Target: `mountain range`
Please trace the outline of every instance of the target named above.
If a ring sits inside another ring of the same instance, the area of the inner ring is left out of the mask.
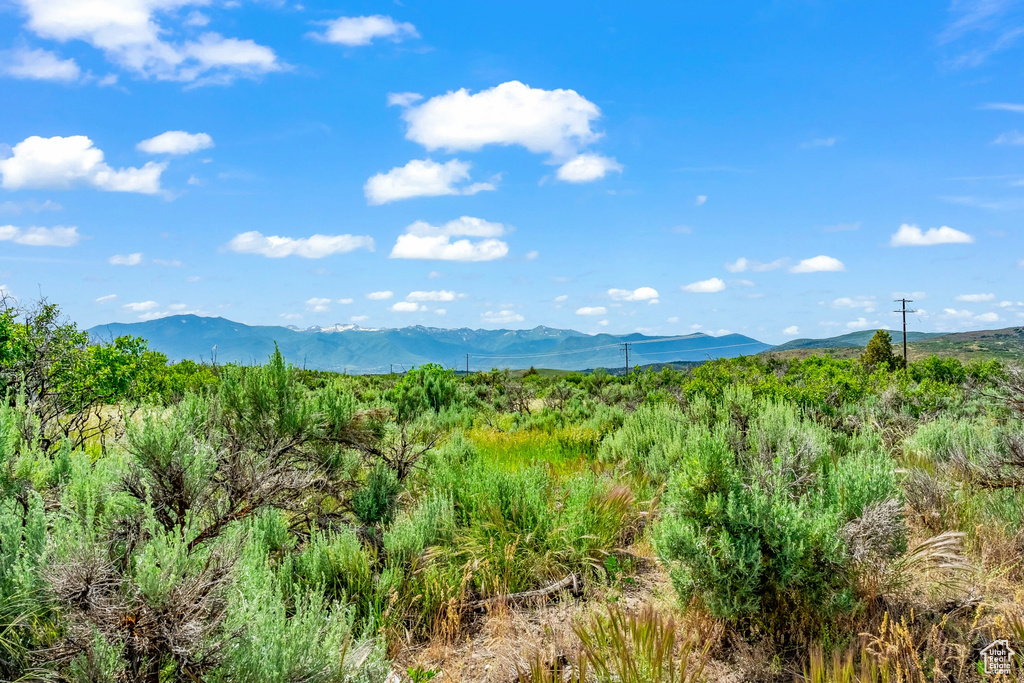
[[[659,366],[680,362],[698,362],[714,358],[756,354],[768,351],[800,357],[823,351],[843,358],[856,356],[876,332],[871,329],[823,339],[798,339],[774,346],[740,334],[713,336],[701,333],[676,336],[586,334],[578,331],[540,326],[526,330],[446,329],[420,326],[372,329],[346,324],[302,329],[278,326],[252,326],[218,317],[179,315],[144,322],[103,324],[87,330],[93,340],[108,341],[125,334],[145,338],[152,349],[162,352],[172,361],[184,359],[223,363],[257,364],[266,360],[277,344],[288,361],[302,367],[358,374],[401,371],[430,362],[462,370],[468,366],[470,370],[534,367],[565,370],[581,370],[600,367],[624,369],[627,344],[630,366]],[[1024,355],[1024,327],[956,333],[907,332],[911,359],[935,353],[963,358],[997,358],[1018,362]],[[894,345],[898,347],[903,333],[890,330]]]
[[[599,367],[624,367],[625,346],[628,342],[630,366],[673,361],[698,361],[713,358],[754,354],[770,349],[770,345],[740,334],[713,336],[699,333],[680,336],[658,337],[639,334],[619,335],[604,334],[590,335],[575,331],[541,326],[527,330],[444,329],[418,326],[389,329],[367,329],[349,325],[300,329],[277,326],[251,326],[218,317],[178,315],[138,323],[114,323],[97,326],[87,330],[93,339],[107,341],[126,334],[147,339],[151,348],[166,354],[170,360],[187,359],[248,364],[261,363],[273,352],[275,342],[290,363],[310,368],[355,373],[375,373],[404,370],[430,362],[465,370],[467,361],[471,370],[531,366],[576,370]]]

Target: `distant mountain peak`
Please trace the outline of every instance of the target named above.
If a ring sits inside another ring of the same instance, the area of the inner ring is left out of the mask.
[[[356,324],[348,323],[349,324],[337,323],[333,325],[324,327],[314,325],[306,328],[298,328],[290,325],[289,328],[298,331],[316,333],[334,333],[352,331],[379,331],[380,328],[364,328]]]

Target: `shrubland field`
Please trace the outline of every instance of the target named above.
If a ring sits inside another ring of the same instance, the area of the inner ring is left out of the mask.
[[[95,346],[46,303],[0,314],[0,650],[0,679],[60,681],[427,681],[735,681],[986,681],[979,653],[991,640],[1005,638],[1024,650],[1024,374],[1009,364],[926,357],[904,369],[885,344],[873,344],[861,359],[753,357],[709,362],[689,371],[514,376],[499,370],[462,375],[431,365],[397,376],[344,376],[293,368],[278,353],[257,367],[171,364],[136,338]]]

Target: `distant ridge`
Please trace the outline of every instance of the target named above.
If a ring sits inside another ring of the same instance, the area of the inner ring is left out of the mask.
[[[794,349],[858,347],[865,347],[877,330],[871,329],[846,334],[839,336],[819,339],[803,338],[790,341],[774,347],[772,351],[782,351]],[[945,335],[944,333],[907,332],[907,342],[918,341]],[[898,341],[902,343],[902,331],[888,330],[894,343]]]
[[[218,317],[179,315],[143,322],[100,325],[87,330],[94,340],[109,340],[126,334],[147,339],[151,347],[167,355],[172,360],[186,359],[251,364],[263,362],[273,352],[275,341],[289,362],[306,368],[361,373],[388,372],[393,364],[396,371],[431,362],[462,370],[470,353],[470,369],[543,367],[570,370],[624,366],[620,343],[630,342],[630,366],[757,354],[772,346],[738,333],[715,337],[700,333],[660,338],[636,333],[619,336],[607,334],[588,335],[577,331],[540,326],[526,330],[445,329],[419,326],[383,329],[368,329],[347,325],[300,329],[280,326],[251,326]]]
[[[907,332],[909,360],[919,359],[932,355],[958,358],[963,361],[994,359],[1016,364],[1024,362],[1024,327],[1011,327],[993,330],[979,330],[949,333],[931,333]],[[769,353],[778,353],[784,357],[803,357],[823,352],[828,353],[838,358],[856,358],[876,331],[866,330],[836,337],[821,339],[799,339],[771,348]],[[896,351],[901,352],[902,331],[890,331]]]

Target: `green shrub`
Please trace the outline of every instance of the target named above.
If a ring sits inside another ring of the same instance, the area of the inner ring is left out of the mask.
[[[455,526],[454,503],[449,495],[434,493],[420,502],[414,509],[399,518],[385,530],[383,537],[383,546],[391,563],[402,565],[409,564],[428,547],[440,543],[446,544],[451,542]]]
[[[751,428],[749,452],[736,452],[726,426],[691,431],[684,443],[679,469],[669,483],[661,523],[655,535],[659,554],[672,568],[673,581],[682,601],[697,598],[717,617],[748,627],[759,627],[784,633],[790,627],[813,628],[835,615],[850,611],[856,605],[851,587],[853,568],[840,534],[843,525],[860,515],[865,506],[895,497],[897,489],[890,462],[883,456],[859,453],[832,462],[818,427],[799,422],[791,410],[766,404]]]
[[[276,572],[263,556],[263,548],[250,545],[237,568],[234,591],[226,621],[227,630],[240,634],[224,652],[224,662],[211,677],[211,681],[226,683],[237,681],[264,681],[270,683],[289,683],[296,680],[330,683],[347,683],[351,681],[383,682],[389,669],[381,647],[370,641],[357,639],[352,632],[353,611],[340,603],[327,600],[319,591],[301,587],[284,587],[290,578]]]
[[[120,644],[111,644],[100,632],[95,631],[91,642],[85,651],[76,656],[68,666],[67,677],[72,683],[105,683],[109,681],[122,680],[127,676],[126,663],[122,654],[123,648]]]
[[[44,512],[42,499],[35,491],[25,491],[22,505],[13,496],[0,498],[0,678],[14,680],[28,663],[27,656],[36,644],[36,629],[46,614],[47,608],[42,571],[46,564],[47,521]]]
[[[939,417],[918,427],[916,431],[903,441],[903,452],[922,461],[937,464],[947,463],[955,457],[963,455],[972,460],[976,459],[979,454],[997,452],[1002,448],[1003,436],[1000,430],[987,421],[966,420],[955,417],[940,415]]]
[[[306,545],[293,561],[294,578],[299,584],[316,590],[342,602],[358,602],[370,596],[373,578],[370,557],[365,553],[355,532],[349,529],[335,531],[315,530]]]
[[[658,481],[665,481],[677,465],[681,456],[678,446],[685,438],[689,429],[680,410],[670,405],[659,404],[651,406],[642,406],[626,418],[621,428],[604,439],[599,450],[599,459],[605,462],[621,462],[630,467],[634,467]]]
[[[388,524],[395,513],[397,496],[403,489],[394,470],[381,463],[377,463],[368,473],[366,480],[360,488],[356,490],[352,497],[352,505],[354,513],[359,521],[366,525]]]
[[[454,371],[445,369],[438,364],[427,364],[409,371],[388,394],[389,400],[395,407],[399,421],[407,421],[426,411],[437,413],[454,404],[459,393]]]
[[[954,384],[958,385],[964,382],[967,377],[967,370],[957,358],[941,358],[933,354],[927,358],[910,363],[909,368],[910,375],[916,383],[927,379],[948,384]]]

